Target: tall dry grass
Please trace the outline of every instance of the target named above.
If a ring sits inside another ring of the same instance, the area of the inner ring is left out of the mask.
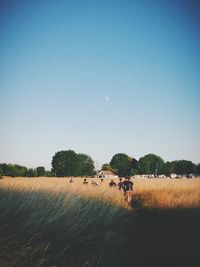
[[[46,178],[42,177],[40,178],[16,178],[4,179],[1,183],[1,188],[5,190],[10,190],[16,192],[45,192],[45,194],[49,194],[49,197],[58,197],[65,196],[64,204],[69,204],[70,194],[73,194],[73,199],[75,196],[84,198],[88,200],[95,199],[108,204],[112,204],[127,209],[131,208],[124,202],[123,194],[116,188],[109,188],[109,179],[104,180],[102,185],[98,179],[88,179],[89,185],[83,186],[83,178],[73,178],[74,183],[69,183],[69,178]],[[200,207],[200,179],[145,179],[139,178],[141,179],[132,179],[136,190],[136,195],[133,197],[140,202],[144,208],[192,208]],[[92,180],[97,182],[99,186],[92,186],[91,184]],[[119,179],[115,179],[117,184],[118,180]]]
[[[140,221],[142,221],[138,215],[138,207],[149,209],[162,208],[167,209],[200,207],[199,179],[178,180],[162,179],[135,179],[134,182],[137,194],[135,202],[137,204],[135,209],[130,208],[123,200],[123,194],[117,189],[111,189],[108,185],[109,181],[105,179],[104,184],[97,186],[82,186],[82,178],[74,178],[74,182],[71,185],[68,178],[12,178],[0,180],[0,250],[1,254],[0,261],[0,266],[57,266],[62,267],[66,266],[73,267],[85,266],[120,267],[126,263],[126,267],[134,265],[128,265],[128,259],[132,258],[131,242],[133,238],[134,250],[137,250],[140,239],[137,234],[140,228]],[[93,179],[88,179],[89,183]],[[142,261],[138,257],[138,262]]]
[[[166,209],[185,208],[196,208],[200,207],[200,178],[194,179],[172,179],[166,178],[164,179],[135,179],[134,183],[136,188],[138,198],[141,202],[143,207],[148,208],[162,208]]]
[[[114,189],[108,187],[109,180],[105,180],[101,185],[98,179],[94,179],[88,178],[88,186],[83,184],[83,178],[74,178],[73,183],[69,183],[70,178],[46,178],[42,177],[40,178],[16,178],[4,179],[1,184],[1,189],[8,190],[20,192],[43,192],[48,193],[50,197],[58,197],[62,195],[66,197],[65,203],[68,203],[70,194],[85,198],[90,199],[95,199],[100,200],[103,202],[113,204],[122,207],[127,207],[127,206],[123,199],[123,195],[118,190]],[[92,186],[91,183],[93,180],[97,182],[98,186]]]
[[[124,209],[121,195],[118,191],[108,190],[106,186],[102,186],[97,188],[88,186],[87,188],[82,186],[82,180],[77,180],[71,185],[68,179],[46,178],[33,179],[19,178],[14,179],[3,179],[0,183],[0,212],[1,216],[0,225],[0,250],[3,257],[0,258],[0,266],[71,266],[75,267],[80,266],[120,266],[121,256],[121,246],[123,247],[128,215],[127,209]]]

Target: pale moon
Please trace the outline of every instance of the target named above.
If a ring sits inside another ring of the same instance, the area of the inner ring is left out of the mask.
[[[110,97],[108,96],[106,96],[105,99],[108,103],[110,99]]]

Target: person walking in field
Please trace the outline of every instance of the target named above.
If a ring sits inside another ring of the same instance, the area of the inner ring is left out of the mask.
[[[121,192],[123,185],[123,183],[122,178],[119,178],[118,188]]]
[[[101,184],[105,183],[104,182],[104,179],[102,177],[100,183]]]
[[[132,202],[133,198],[133,193],[135,193],[135,190],[134,185],[132,181],[131,182],[129,177],[125,177],[125,180],[123,182],[122,188],[124,195],[124,200],[130,204]]]
[[[116,184],[113,179],[112,179],[110,183],[109,184],[110,187],[116,187]]]
[[[91,183],[92,186],[98,186],[98,184],[93,180]]]
[[[102,177],[98,185],[100,186],[104,185],[104,179]]]
[[[85,178],[84,177],[83,185],[88,185],[87,179]]]

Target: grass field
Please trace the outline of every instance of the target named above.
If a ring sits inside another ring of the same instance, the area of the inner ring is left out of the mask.
[[[123,196],[119,190],[109,188],[107,179],[102,186],[82,186],[82,178],[75,178],[71,185],[68,178],[5,178],[0,180],[0,266],[49,266],[53,267],[68,266],[72,267],[87,266],[120,266],[134,266],[138,267],[143,266],[151,267],[164,266],[198,266],[198,249],[200,217],[200,179],[181,179],[177,180],[167,179],[135,179],[134,182],[137,194],[132,208],[123,201]]]

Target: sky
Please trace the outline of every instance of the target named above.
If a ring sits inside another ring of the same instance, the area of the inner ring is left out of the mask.
[[[110,160],[115,153],[125,153],[137,159],[149,153],[157,154],[167,161],[185,159],[200,163],[200,143],[199,139],[200,127],[200,7],[199,1],[157,0],[64,0],[25,0],[0,0],[0,162],[17,163],[29,167],[44,166],[50,170],[52,157],[58,151],[71,149],[79,153],[86,153],[92,157],[97,167]]]

